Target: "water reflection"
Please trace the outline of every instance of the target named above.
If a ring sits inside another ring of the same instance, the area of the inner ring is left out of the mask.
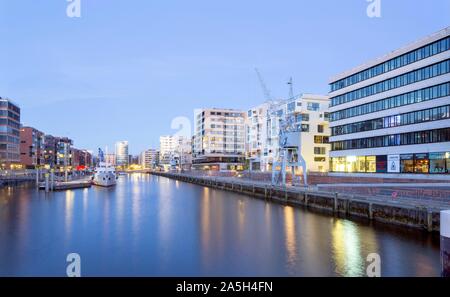
[[[360,276],[364,275],[364,260],[361,254],[361,249],[360,236],[356,224],[347,220],[336,220],[331,233],[333,240],[333,255],[335,260],[337,273],[344,276]]]
[[[135,174],[119,177],[117,186],[112,188],[93,188],[45,194],[33,188],[0,188],[0,275],[38,275],[65,276],[65,257],[68,252],[78,251],[88,264],[83,267],[83,274],[87,276],[260,276],[331,276],[335,275],[350,276],[364,275],[367,255],[374,252],[380,253],[382,261],[382,276],[439,275],[439,238],[434,239],[427,234],[415,231],[401,232],[394,228],[368,226],[366,222],[356,222],[314,213],[291,207],[271,203],[237,194],[146,175]]]
[[[72,230],[73,213],[74,201],[75,196],[74,191],[70,190],[69,190],[65,192],[65,232],[66,240],[69,240],[71,236]]]
[[[297,254],[296,233],[295,226],[296,228],[295,219],[295,215],[293,207],[289,206],[284,206],[284,220],[285,238],[285,242],[287,254],[286,253],[287,259],[287,266],[290,271],[292,271],[296,268]]]

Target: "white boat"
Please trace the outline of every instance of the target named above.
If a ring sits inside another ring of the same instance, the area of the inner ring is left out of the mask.
[[[94,175],[92,179],[93,180],[93,184],[96,185],[106,187],[112,186],[116,184],[116,180],[117,178],[114,166],[112,166],[109,164],[105,162],[100,162],[98,166],[95,168]]]

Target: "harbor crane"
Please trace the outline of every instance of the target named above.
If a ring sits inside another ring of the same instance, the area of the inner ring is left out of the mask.
[[[257,75],[258,79],[263,91],[266,101],[273,101],[273,98],[269,89],[268,89],[266,84],[258,68],[255,68],[255,71]]]

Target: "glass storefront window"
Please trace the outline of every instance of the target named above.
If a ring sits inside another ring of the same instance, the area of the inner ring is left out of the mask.
[[[428,154],[415,154],[414,157],[415,161],[414,172],[417,173],[428,173],[429,171],[429,163]]]
[[[332,158],[332,171],[335,172],[345,172],[346,157],[338,157],[336,158]]]
[[[450,173],[450,152],[447,152],[446,155],[446,169],[447,173]]]
[[[357,157],[355,156],[347,156],[346,159],[346,172],[357,172]]]
[[[401,172],[404,173],[414,173],[414,158],[413,154],[407,154],[403,155],[400,155],[400,164]]]
[[[412,173],[427,174],[450,174],[450,152],[437,152],[435,153],[401,154],[399,160],[397,155],[397,163],[400,162],[400,168],[395,171],[389,171],[390,172]],[[331,172],[365,173],[387,173],[388,171],[388,155],[379,155],[377,156],[351,156],[331,158]]]
[[[376,172],[376,156],[367,156],[366,159],[366,172],[372,173]]]
[[[366,172],[366,157],[364,156],[360,156],[358,157],[357,158],[357,171],[360,172]]]
[[[446,169],[446,153],[442,152],[443,153],[431,153],[429,154],[430,166],[430,173],[434,174],[447,173],[448,167]]]
[[[387,171],[387,156],[385,155],[378,155],[380,156],[376,156],[376,167],[375,169],[377,173],[386,173]]]

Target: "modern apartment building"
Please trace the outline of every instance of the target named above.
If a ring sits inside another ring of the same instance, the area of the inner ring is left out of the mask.
[[[159,163],[159,151],[155,149],[150,149],[143,151],[140,156],[140,163],[143,169],[152,169],[156,167]]]
[[[182,141],[182,136],[172,135],[166,135],[164,136],[160,136],[160,152],[159,159],[160,157],[159,163],[162,165],[169,165],[172,158],[176,151],[177,151],[181,141]]]
[[[20,162],[20,108],[9,99],[0,97],[0,168],[5,169],[12,169],[21,167]]]
[[[115,152],[116,160],[115,165],[118,166],[125,166],[125,167],[129,165],[129,160],[128,145],[128,141],[117,141],[115,145]]]
[[[443,30],[372,61],[336,76],[330,82],[331,91],[329,95],[331,99],[330,116],[331,138],[331,171],[342,173],[374,174],[394,177],[417,176],[428,177],[449,174],[450,168],[450,27]]]
[[[160,136],[159,166],[160,165],[166,168],[166,169],[170,167],[173,169],[177,167],[180,168],[181,163],[184,169],[190,169],[192,161],[191,157],[192,151],[191,137],[186,137],[182,135],[166,135],[166,136]]]
[[[292,132],[298,132],[299,139],[295,141],[300,145],[300,152],[306,163],[306,170],[310,172],[327,172],[329,168],[329,154],[330,148],[329,139],[330,133],[328,112],[329,104],[329,100],[327,96],[311,94],[303,94],[292,99],[287,100],[271,105],[268,111],[267,122],[265,130],[267,133],[265,144],[262,149],[263,153],[261,156],[261,171],[271,171],[275,160],[280,157],[280,149],[284,145],[280,143],[280,130],[287,129]]]
[[[72,148],[72,165],[75,169],[79,170],[83,170],[91,166],[92,166],[92,155],[89,151],[82,149],[80,149]]]
[[[20,162],[25,168],[32,169],[45,165],[44,158],[45,144],[45,140],[44,133],[32,127],[22,127],[20,130]]]
[[[73,141],[66,137],[55,137],[51,135],[44,135],[44,148],[44,162],[46,168],[61,168],[68,167],[72,166],[72,149]]]
[[[104,155],[104,161],[109,164],[113,166],[117,165],[116,164],[116,155],[113,153],[107,153],[105,154]]]
[[[246,140],[245,145],[246,157],[249,161],[249,165],[252,170],[260,170],[265,171],[267,168],[266,163],[262,162],[263,159],[266,160],[269,153],[268,150],[268,129],[268,120],[269,112],[275,104],[275,102],[266,102],[248,110],[247,114],[245,127],[246,129]]]
[[[201,170],[243,170],[245,165],[245,126],[246,112],[232,109],[223,109],[214,108],[198,110],[195,115],[194,132],[194,139],[192,157],[193,168]]]

